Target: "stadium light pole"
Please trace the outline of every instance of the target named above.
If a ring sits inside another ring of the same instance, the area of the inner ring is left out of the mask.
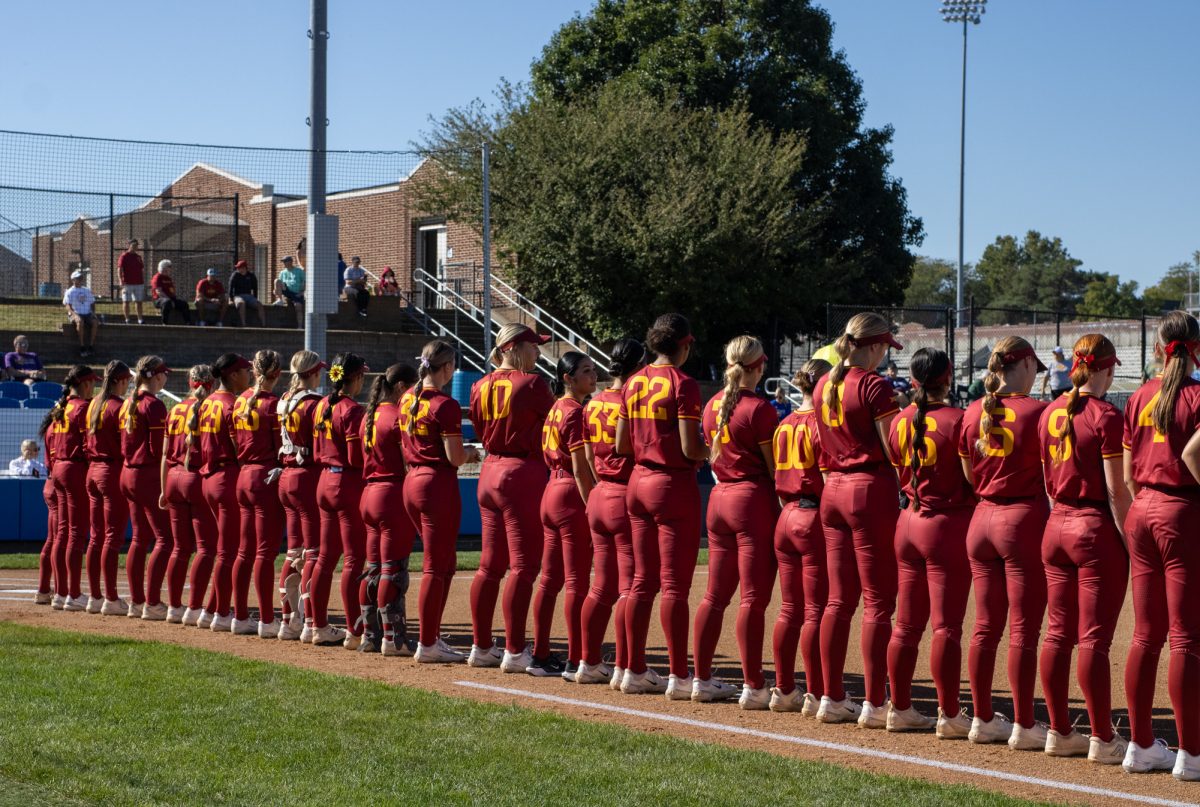
[[[985,12],[987,0],[941,0],[941,13],[943,20],[948,23],[961,24],[963,39],[962,75],[961,92],[959,206],[958,252],[956,290],[956,307],[958,326],[964,326],[963,306],[964,302],[964,219],[965,197],[965,129],[968,25],[980,23]]]
[[[311,0],[309,37],[311,42],[309,141],[309,179],[307,213],[306,262],[308,299],[305,308],[305,348],[327,359],[327,315],[336,311],[337,217],[326,215],[326,170],[327,90],[326,86],[328,27],[328,0]]]

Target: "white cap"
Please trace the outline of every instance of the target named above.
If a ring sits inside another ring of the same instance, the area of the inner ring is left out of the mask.
[[[168,267],[172,266],[172,262],[168,259],[162,259],[158,264],[158,272],[162,272]]]
[[[84,277],[84,273],[79,270],[75,270],[70,276],[71,280],[81,279]]]

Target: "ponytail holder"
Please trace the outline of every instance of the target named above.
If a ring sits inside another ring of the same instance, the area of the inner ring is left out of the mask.
[[[1164,364],[1168,364],[1172,358],[1176,356],[1178,351],[1181,349],[1191,358],[1194,364],[1200,367],[1200,359],[1197,358],[1196,351],[1200,346],[1200,341],[1190,341],[1173,340],[1165,346],[1164,350],[1166,357]]]
[[[329,369],[328,375],[331,382],[336,383],[342,380],[345,374],[344,367],[340,364],[334,364]]]
[[[212,390],[213,382],[190,381],[190,387],[193,389],[201,389]]]
[[[427,371],[431,371],[432,367],[431,363],[428,358],[423,356],[413,357],[419,363],[420,369]]]

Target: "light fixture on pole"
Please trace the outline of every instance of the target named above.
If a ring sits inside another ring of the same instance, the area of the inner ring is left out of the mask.
[[[963,44],[960,139],[960,173],[958,255],[956,287],[956,306],[959,327],[964,325],[963,309],[964,303],[964,205],[965,183],[965,121],[967,58],[967,36],[968,24],[979,25],[986,10],[986,0],[941,0],[941,12],[944,22],[962,25]]]

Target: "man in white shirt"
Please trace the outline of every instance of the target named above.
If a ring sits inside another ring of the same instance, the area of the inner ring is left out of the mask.
[[[70,277],[72,284],[66,291],[63,301],[69,320],[76,326],[80,344],[80,357],[85,358],[93,354],[93,348],[99,326],[99,322],[94,310],[95,298],[91,290],[83,286],[84,276],[83,271],[75,270]]]
[[[7,473],[11,476],[44,478],[48,475],[46,467],[38,458],[39,450],[38,443],[34,440],[28,439],[21,442],[21,456],[10,461]]]

